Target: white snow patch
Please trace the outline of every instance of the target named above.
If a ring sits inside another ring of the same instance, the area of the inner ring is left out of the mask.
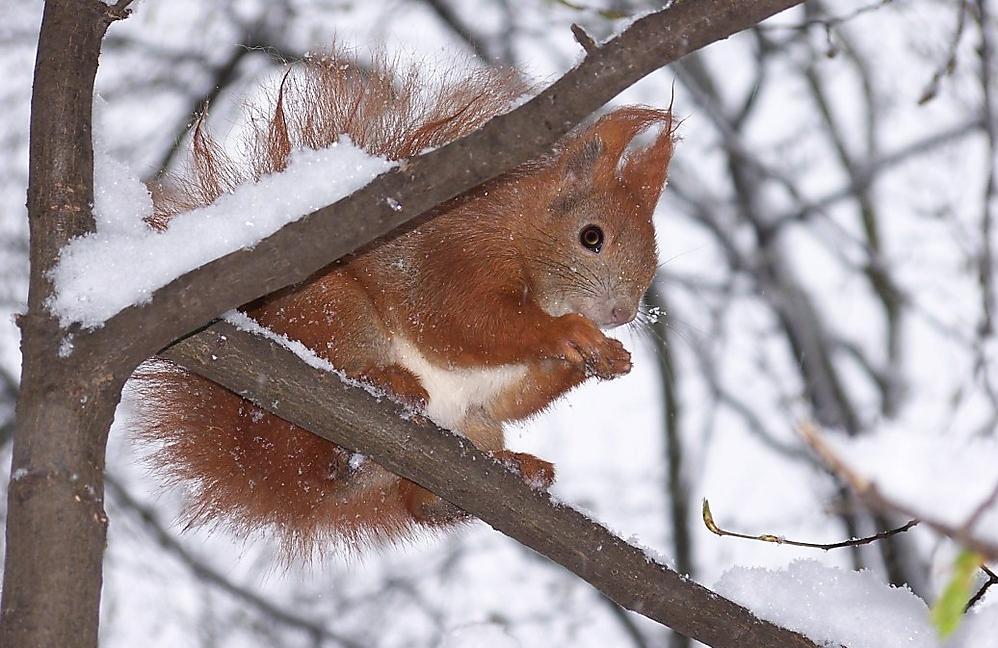
[[[946,648],[998,648],[998,634],[995,630],[998,626],[998,605],[988,605],[984,603],[980,603],[967,613],[961,625],[947,643]]]
[[[153,213],[152,200],[144,184],[122,163],[111,158],[103,146],[101,137],[95,137],[95,197],[96,233],[73,240],[64,248],[52,276],[56,290],[48,306],[64,326],[75,323],[94,329],[128,306],[148,302],[154,291],[185,273],[236,250],[251,247],[283,226],[352,193],[395,165],[390,161],[370,155],[352,144],[346,136],[328,148],[295,152],[284,172],[263,177],[259,181],[246,184],[207,206],[176,216],[164,232],[154,232],[142,221]]]
[[[72,354],[74,347],[73,337],[71,334],[67,334],[60,342],[58,350],[58,356],[61,358],[67,358]]]
[[[894,588],[882,582],[871,572],[854,572],[826,566],[812,560],[797,560],[782,570],[736,567],[727,571],[715,586],[718,593],[750,609],[759,617],[801,633],[823,645],[844,645],[850,648],[938,648],[940,644],[930,623],[928,609],[924,602],[907,589]]]

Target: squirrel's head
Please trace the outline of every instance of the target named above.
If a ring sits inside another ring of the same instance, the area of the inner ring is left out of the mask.
[[[635,318],[641,297],[649,287],[658,265],[652,216],[662,190],[672,152],[673,128],[671,112],[631,106],[609,113],[587,129],[570,137],[550,166],[544,170],[529,234],[531,245],[523,254],[533,297],[545,311],[554,317],[577,312],[604,329],[628,323]]]

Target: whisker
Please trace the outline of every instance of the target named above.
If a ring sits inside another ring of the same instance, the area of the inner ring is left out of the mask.
[[[707,246],[709,244],[705,243],[696,247],[676,254],[657,264],[657,268],[660,270],[666,265],[677,259],[689,254],[699,251]]]

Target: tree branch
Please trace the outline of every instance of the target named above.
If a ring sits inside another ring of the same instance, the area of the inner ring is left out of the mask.
[[[103,555],[107,520],[103,508],[103,472],[106,437],[127,371],[109,372],[107,354],[84,353],[66,359],[57,353],[63,332],[44,306],[53,289],[48,273],[68,239],[94,231],[91,127],[93,89],[101,41],[109,24],[126,16],[128,0],[111,7],[97,0],[50,0],[45,3],[36,57],[31,109],[28,202],[31,265],[27,315],[18,320],[22,330],[22,381],[17,405],[11,479],[7,494],[6,549],[0,623],[0,645],[27,648],[54,646],[95,646],[97,642]]]
[[[987,506],[994,503],[990,497],[978,507],[978,511],[963,524],[958,526],[939,519],[931,518],[909,506],[885,496],[873,482],[858,473],[844,461],[832,447],[812,425],[802,425],[800,431],[805,440],[828,466],[845,481],[857,496],[872,510],[887,513],[896,513],[909,518],[915,518],[922,524],[954,540],[965,547],[982,555],[988,560],[998,560],[998,544],[987,538],[974,535],[973,524]]]
[[[612,600],[710,646],[740,648],[749,645],[759,648],[815,647],[802,636],[757,619],[749,611],[676,573],[568,506],[553,501],[548,494],[531,489],[521,479],[466,440],[426,422],[405,421],[406,410],[387,401],[378,402],[361,388],[349,386],[333,375],[309,367],[287,349],[221,321],[203,332],[179,342],[166,351],[163,356],[248,398],[276,414],[328,440],[368,456],[388,470],[425,487],[507,535],[574,572]]]
[[[622,90],[644,76],[690,52],[744,29],[802,0],[759,0],[749,3],[732,0],[704,0],[700,2],[680,2],[639,19],[528,103],[493,120],[471,135],[407,162],[401,167],[380,176],[364,188],[285,227],[250,249],[231,253],[182,276],[155,292],[150,302],[125,309],[89,336],[98,344],[135,363],[208,322],[218,314],[303,279],[329,263],[449,199],[547,150],[557,139]],[[144,335],[122,339],[121,333],[142,328]]]

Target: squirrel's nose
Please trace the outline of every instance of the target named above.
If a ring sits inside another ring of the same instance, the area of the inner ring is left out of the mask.
[[[615,326],[627,323],[633,320],[636,315],[636,309],[629,304],[619,303],[613,306],[611,310],[611,321]]]

